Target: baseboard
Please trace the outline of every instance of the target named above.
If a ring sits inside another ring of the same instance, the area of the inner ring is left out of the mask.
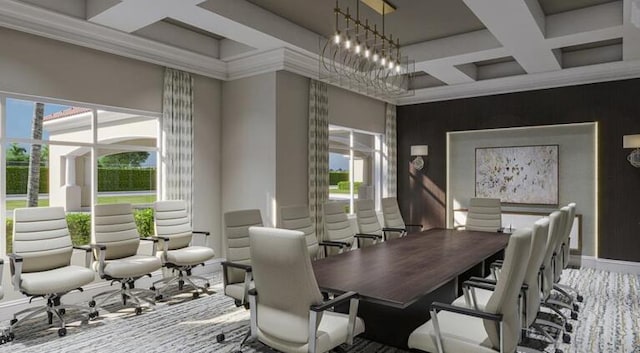
[[[633,262],[598,258],[590,256],[580,256],[580,263],[581,267],[591,268],[608,271],[622,273],[626,273],[640,275],[640,262]]]
[[[72,303],[81,305],[86,304],[94,296],[100,293],[115,288],[106,281],[97,281],[83,287],[83,292],[74,291],[69,293],[63,297],[63,303]],[[18,299],[0,302],[0,321],[6,321],[13,318],[13,314],[22,310],[43,305],[43,299],[39,298],[29,303],[29,298],[25,297]],[[217,258],[206,262],[204,267],[198,267],[193,269],[193,274],[214,273],[221,270],[221,264],[225,259],[221,258]],[[147,277],[139,279],[135,285],[140,288],[149,288],[153,282],[162,278],[163,274],[162,269],[153,273],[151,278]],[[1,328],[5,325],[0,325]]]

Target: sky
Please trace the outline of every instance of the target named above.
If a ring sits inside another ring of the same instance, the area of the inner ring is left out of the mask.
[[[6,132],[5,136],[11,138],[31,138],[31,131],[35,106],[35,102],[8,98],[6,102],[6,113],[7,117],[6,124]],[[44,116],[70,108],[70,106],[64,105],[46,103],[44,109]],[[143,166],[156,166],[156,156],[152,153]],[[30,153],[30,145],[26,144],[19,144],[29,151]],[[45,129],[43,140],[48,140],[48,135]]]
[[[330,153],[329,162],[329,169],[332,170],[339,170],[341,169],[345,171],[348,171],[349,165],[349,158],[337,153]]]

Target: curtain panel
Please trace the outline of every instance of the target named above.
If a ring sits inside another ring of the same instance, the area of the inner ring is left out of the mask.
[[[309,185],[309,195],[308,195],[310,215],[314,224],[316,235],[319,241],[325,240],[323,216],[323,204],[328,200],[329,182],[329,130],[328,107],[328,92],[326,84],[311,79],[310,85],[309,104],[309,122],[308,126],[309,134],[309,161],[308,165]]]
[[[386,169],[384,187],[384,197],[396,197],[397,193],[397,141],[396,118],[396,106],[392,104],[386,103],[385,118],[385,138],[384,153],[386,157]]]
[[[190,217],[193,204],[193,138],[193,79],[191,75],[182,71],[166,68],[164,79],[162,126],[163,161],[164,166],[163,181],[163,200],[184,200],[187,206],[187,210]]]

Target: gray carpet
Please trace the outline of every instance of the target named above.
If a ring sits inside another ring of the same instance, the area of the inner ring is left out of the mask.
[[[56,328],[49,328],[44,318],[37,318],[15,330],[16,341],[0,346],[0,353],[7,352],[156,352],[170,353],[175,352],[231,352],[236,350],[248,326],[248,311],[234,307],[232,300],[221,294],[220,278],[216,277],[212,288],[216,293],[193,300],[188,296],[178,296],[168,303],[163,303],[139,316],[135,316],[130,309],[125,310],[114,304],[102,310],[100,319],[82,323],[79,316],[75,317],[76,321],[69,326],[67,336],[58,338]],[[577,286],[585,297],[579,320],[573,322],[574,328],[573,343],[569,345],[562,344],[558,347],[569,353],[640,353],[640,282],[637,276],[585,269],[581,270],[567,270],[564,283]],[[403,351],[363,339],[358,339],[349,352],[402,353]],[[245,352],[271,352],[262,344],[251,344],[243,348]],[[215,335],[223,331],[228,339],[222,344],[215,343]],[[74,320],[73,313],[69,312],[70,320]],[[547,351],[552,351],[551,347],[547,347]]]

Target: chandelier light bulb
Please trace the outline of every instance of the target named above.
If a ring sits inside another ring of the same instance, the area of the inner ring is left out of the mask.
[[[347,38],[344,45],[346,49],[350,49],[351,47],[351,40],[348,38]]]
[[[360,43],[357,43],[355,46],[355,52],[356,54],[360,54],[361,50],[361,46]]]
[[[401,72],[401,67],[399,63],[397,63],[395,67],[396,72],[399,73]]]
[[[389,62],[388,66],[391,71],[394,67],[395,65],[395,63],[391,60],[389,60]]]
[[[387,58],[383,57],[381,59],[381,65],[384,66],[386,65],[386,59]]]
[[[334,42],[335,44],[339,44],[341,40],[341,37],[339,32],[337,32],[334,36]]]
[[[378,54],[374,52],[372,60],[374,61],[372,62],[377,62],[379,57],[379,55]]]
[[[369,58],[370,56],[370,49],[367,47],[366,46],[364,53],[365,58]]]

